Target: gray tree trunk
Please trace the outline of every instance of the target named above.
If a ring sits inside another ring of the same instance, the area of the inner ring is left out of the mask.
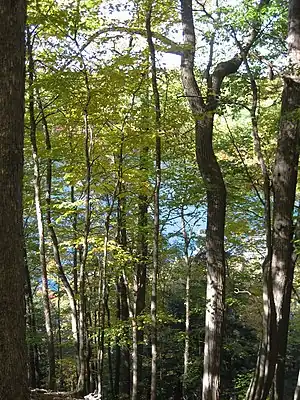
[[[45,243],[44,224],[41,203],[41,192],[40,181],[41,183],[40,169],[36,136],[35,101],[33,85],[34,85],[34,64],[30,30],[27,27],[27,44],[28,66],[28,82],[29,102],[30,134],[32,149],[32,153],[34,173],[34,177],[33,181],[34,187],[34,194],[39,240],[39,249],[40,263],[42,274],[42,290],[45,324],[47,337],[48,363],[48,385],[49,389],[54,390],[56,385],[55,368],[55,350],[51,316],[51,309],[49,296],[48,279]]]
[[[155,124],[156,130],[155,153],[155,179],[154,202],[153,250],[153,265],[152,278],[151,301],[151,381],[150,396],[151,400],[156,400],[157,396],[157,360],[158,356],[157,325],[157,284],[159,268],[159,253],[160,215],[160,196],[161,174],[161,149],[160,126],[161,113],[160,100],[157,78],[156,57],[151,28],[152,10],[152,2],[146,15],[146,25],[147,39],[151,64],[151,78],[155,109]]]
[[[35,338],[37,335],[36,323],[35,316],[35,312],[30,276],[27,259],[27,255],[26,248],[24,248],[25,273],[26,279],[25,289],[26,293],[26,313],[27,333]],[[31,388],[35,388],[40,386],[40,378],[39,355],[39,349],[37,343],[32,343],[28,345],[29,379],[29,384]]]
[[[58,274],[63,284],[65,290],[67,294],[71,310],[71,322],[75,348],[77,357],[78,357],[79,340],[78,329],[78,314],[76,300],[74,293],[67,276],[65,274],[60,254],[59,243],[54,225],[52,219],[51,197],[52,195],[52,168],[51,149],[52,151],[50,133],[42,101],[38,93],[37,93],[43,128],[44,128],[45,140],[45,145],[49,155],[47,159],[46,188],[46,220],[47,226],[52,242],[54,259],[58,269]]]
[[[297,383],[294,394],[294,396],[293,400],[300,400],[300,370],[299,368]]]
[[[206,238],[207,272],[206,312],[203,381],[203,400],[218,400],[220,395],[220,364],[222,333],[224,314],[225,263],[224,250],[224,233],[226,198],[226,190],[221,171],[214,153],[212,142],[214,112],[208,113],[194,75],[195,37],[191,0],[182,0],[182,19],[185,43],[187,47],[183,54],[181,67],[182,75],[182,83],[193,114],[195,118],[196,146],[196,153],[198,165],[206,187],[207,195],[207,225]],[[216,106],[215,99],[211,99],[212,103],[207,105],[214,110]]]
[[[148,252],[147,235],[146,231],[148,223],[147,213],[148,209],[148,201],[147,196],[141,194],[139,197],[139,217],[138,226],[139,234],[138,245],[139,259],[136,267],[134,309],[134,316],[132,320],[132,334],[133,338],[132,363],[132,389],[131,400],[137,400],[143,395],[143,388],[141,382],[143,378],[142,373],[143,359],[143,343],[144,333],[138,320],[139,317],[145,308],[146,296],[146,287],[147,265]],[[145,162],[144,158],[148,152],[147,148],[142,150],[140,169],[145,169]]]
[[[206,240],[207,272],[206,313],[202,400],[220,400],[220,361],[222,338],[222,329],[224,317],[225,266],[224,249],[224,233],[226,202],[226,189],[221,171],[213,149],[213,136],[214,118],[222,85],[224,78],[237,71],[254,43],[259,33],[260,23],[254,25],[248,41],[233,58],[217,64],[212,73],[211,68],[213,59],[214,37],[210,44],[210,51],[206,74],[207,83],[205,96],[203,95],[195,78],[194,67],[196,42],[193,15],[192,0],[181,0],[181,9],[184,43],[185,47],[182,52],[181,73],[182,84],[193,115],[195,120],[196,146],[196,155],[199,169],[206,187],[207,199],[207,221]],[[270,0],[261,0],[257,7],[259,12]]]

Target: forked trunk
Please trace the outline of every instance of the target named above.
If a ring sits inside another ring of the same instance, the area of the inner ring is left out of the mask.
[[[220,360],[223,322],[224,316],[225,263],[224,250],[224,233],[226,202],[226,189],[221,171],[213,149],[213,135],[214,117],[218,104],[222,85],[224,78],[236,72],[239,68],[259,34],[260,23],[254,25],[248,41],[233,58],[219,63],[211,73],[213,61],[214,35],[210,43],[209,58],[206,71],[207,84],[205,97],[202,93],[195,77],[194,67],[196,43],[193,13],[192,0],[181,0],[181,11],[184,41],[185,46],[182,52],[181,69],[181,76],[183,88],[195,120],[196,142],[196,153],[199,169],[206,187],[207,197],[207,220],[206,243],[207,265],[207,295],[203,379],[203,389],[202,400],[220,400]],[[258,13],[268,4],[270,0],[261,0],[257,6]]]

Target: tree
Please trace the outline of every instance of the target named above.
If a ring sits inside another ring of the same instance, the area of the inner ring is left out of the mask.
[[[153,41],[151,27],[152,9],[153,5],[150,3],[146,16],[146,24],[147,38],[151,63],[151,76],[153,95],[155,107],[155,178],[154,201],[154,217],[153,262],[152,287],[151,294],[151,319],[152,323],[151,342],[152,357],[151,360],[151,400],[156,400],[157,396],[157,358],[158,357],[157,346],[157,283],[159,268],[159,242],[160,220],[159,209],[160,211],[160,196],[161,174],[161,140],[160,135],[161,121],[161,116],[160,97],[158,89],[155,49]]]
[[[211,73],[214,54],[214,46],[215,38],[212,34],[210,41],[209,59],[205,73],[206,83],[206,94],[205,97],[195,77],[195,61],[196,39],[192,4],[192,0],[181,0],[181,7],[182,22],[185,48],[182,53],[181,71],[183,88],[195,120],[196,146],[196,155],[199,168],[207,192],[207,218],[206,241],[207,271],[207,294],[205,343],[204,354],[203,389],[203,400],[214,400],[220,398],[220,367],[224,317],[225,283],[225,268],[224,235],[226,204],[226,188],[219,162],[216,157],[213,144],[214,118],[217,110],[222,84],[225,78],[232,74],[236,73],[258,36],[260,27],[260,23],[254,20],[251,35],[247,42],[233,58],[218,63]],[[259,12],[269,1],[262,0],[257,7]]]
[[[264,311],[268,320],[266,340],[262,342],[255,375],[248,392],[247,400],[264,400],[268,397],[274,376],[273,398],[277,400],[284,400],[284,378],[291,295],[294,271],[293,248],[294,223],[293,218],[299,158],[299,141],[300,137],[298,112],[300,104],[300,86],[298,78],[300,55],[300,11],[298,3],[294,0],[290,0],[289,7],[288,51],[289,61],[288,71],[284,78],[284,86],[282,95],[280,128],[278,138],[275,162],[272,176],[274,198],[273,215],[272,258],[268,260],[266,265],[267,273],[267,280],[265,284],[267,297],[263,300],[269,304]]]
[[[0,188],[1,192],[0,207],[0,320],[1,327],[0,334],[0,371],[1,375],[0,390],[0,398],[10,400],[27,400],[29,396],[27,382],[25,332],[25,315],[24,295],[25,273],[23,255],[22,186],[23,163],[24,101],[24,57],[25,1],[20,0],[12,2],[2,1],[0,5],[1,21],[0,31],[2,39],[0,46],[1,51],[0,104],[0,137],[1,141],[0,156]]]
[[[40,261],[42,273],[42,286],[44,310],[45,321],[48,343],[48,361],[49,365],[48,384],[49,388],[53,390],[55,387],[55,353],[52,322],[51,319],[51,309],[50,305],[47,268],[45,240],[44,223],[41,207],[41,184],[40,169],[36,139],[36,128],[35,105],[35,95],[33,87],[34,81],[34,62],[32,50],[32,40],[29,27],[26,32],[27,36],[28,77],[29,106],[30,122],[30,136],[32,148],[32,155],[34,167],[34,195],[39,238],[39,245]]]

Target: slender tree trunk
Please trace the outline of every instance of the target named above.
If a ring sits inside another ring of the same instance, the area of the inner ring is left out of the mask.
[[[98,352],[98,395],[102,397],[104,396],[103,380],[104,376],[104,363],[105,341],[104,333],[105,325],[106,302],[107,300],[107,281],[106,283],[108,252],[109,230],[111,213],[112,211],[112,205],[106,217],[105,226],[104,246],[102,264],[99,261],[99,286],[98,290],[99,296],[99,324],[98,341],[99,345]],[[114,396],[114,389],[112,383],[111,387],[112,391],[112,396]],[[112,380],[112,374],[111,377]]]
[[[130,353],[126,343],[125,348],[121,348],[120,376],[120,397],[124,397],[128,399],[130,398],[131,383],[130,380]],[[128,303],[127,296],[128,296],[126,287],[123,276],[121,276],[118,283],[117,288],[120,300],[120,320],[125,324],[129,320],[129,316]],[[124,334],[128,337],[128,328],[124,329]]]
[[[91,314],[89,310],[87,308],[86,313],[86,333],[87,339],[86,350],[87,356],[86,354],[87,374],[86,381],[87,381],[86,385],[88,393],[89,392],[94,392],[96,388],[95,379],[94,381],[93,364],[94,366],[93,357],[92,338],[89,334],[90,331],[94,328],[92,322]],[[86,300],[86,304],[89,305],[91,301],[91,298],[90,298]],[[97,293],[93,293],[93,299],[96,294]],[[95,279],[95,274],[94,277]]]
[[[125,139],[124,132],[122,129],[120,147],[118,157],[118,167],[117,198],[118,196],[117,205],[117,236],[116,240],[122,250],[126,251],[127,247],[126,211],[126,207],[125,188],[123,183],[124,141]],[[131,387],[130,356],[130,352],[128,346],[126,345],[122,347],[117,342],[116,369],[115,391],[119,393],[120,397],[130,398]],[[129,320],[128,293],[124,278],[125,272],[119,276],[116,287],[118,299],[117,298],[118,316],[119,320],[125,324]],[[128,339],[128,328],[124,326],[123,333]],[[118,376],[119,374],[119,389],[117,388]],[[123,265],[122,268],[124,270]]]
[[[78,269],[77,271],[78,265],[78,254],[76,242],[77,238],[77,212],[75,212],[73,217],[73,221],[72,225],[74,237],[73,254],[73,270],[74,290],[74,294],[77,295],[78,291]],[[74,186],[71,186],[71,202],[75,204],[75,191]]]
[[[24,285],[25,279],[23,252],[24,247],[23,238],[22,201],[23,151],[24,125],[24,61],[25,51],[24,47],[25,1],[21,0],[14,1],[2,1],[0,7],[1,20],[0,29],[1,40],[0,45],[1,54],[0,69],[0,165],[0,308],[0,377],[0,398],[7,400],[25,400],[29,399],[26,362]]]
[[[52,243],[54,259],[58,269],[59,278],[60,278],[62,282],[68,298],[71,310],[71,320],[74,343],[77,352],[79,347],[78,322],[78,315],[76,301],[73,290],[67,277],[64,271],[63,265],[61,259],[58,239],[56,233],[52,220],[51,200],[52,192],[52,169],[51,146],[51,139],[42,101],[38,93],[38,99],[40,112],[45,135],[45,143],[48,154],[47,162],[46,185],[46,216],[48,231],[49,231]]]
[[[114,386],[115,398],[117,399],[119,398],[120,390],[120,375],[121,355],[121,350],[118,337],[116,338],[115,363],[115,382]],[[121,306],[120,297],[118,292],[117,283],[116,285],[117,296],[116,301],[116,310],[117,310],[116,314],[116,318],[121,321]]]
[[[138,368],[138,326],[137,319],[135,316],[132,320],[132,392],[131,399],[133,400],[137,400],[138,396],[139,373],[140,372]]]
[[[36,137],[35,103],[33,84],[34,84],[34,67],[33,52],[30,29],[27,27],[27,43],[28,65],[28,80],[30,127],[30,133],[34,171],[34,192],[39,241],[39,250],[40,262],[42,273],[42,289],[43,301],[45,324],[47,336],[48,364],[48,386],[51,390],[55,389],[56,384],[55,369],[55,351],[53,331],[51,316],[51,308],[49,296],[48,279],[45,242],[44,225],[41,204],[41,189],[40,184],[41,180]]]
[[[118,203],[117,211],[118,217],[118,230],[117,241],[122,249],[126,250],[127,246],[127,237],[125,213],[125,207],[124,188],[122,182],[123,156],[122,152],[123,142],[123,137],[122,140],[121,151],[119,159],[119,180]],[[130,398],[131,383],[130,380],[130,353],[126,344],[125,346],[120,348],[120,397]],[[123,274],[118,278],[117,289],[119,300],[118,304],[119,306],[119,319],[125,324],[129,319],[128,296]],[[128,328],[124,327],[123,333],[127,338],[128,334]]]
[[[119,183],[117,181],[114,191],[109,209],[105,221],[105,230],[102,263],[99,262],[99,284],[98,288],[99,300],[99,311],[98,309],[99,319],[98,344],[99,344],[98,351],[98,395],[103,397],[104,393],[103,383],[104,373],[104,363],[105,341],[104,331],[105,327],[105,314],[107,314],[107,323],[110,328],[110,315],[108,303],[107,275],[108,253],[109,232],[110,228],[110,221],[114,206]],[[109,375],[111,395],[112,397],[116,396],[114,386],[112,369],[111,350],[109,345],[108,347],[108,357]]]
[[[256,395],[261,396],[264,390],[272,379],[272,369],[274,365],[275,350],[273,336],[273,332],[275,328],[274,305],[274,301],[272,292],[271,275],[272,239],[271,204],[271,188],[269,175],[262,151],[258,127],[258,119],[256,114],[258,101],[258,92],[256,82],[252,73],[246,57],[243,58],[250,81],[252,93],[252,104],[251,111],[252,131],[256,155],[261,169],[263,180],[263,188],[264,198],[262,202],[264,206],[264,216],[267,254],[262,265],[263,281],[263,316],[262,337],[257,360],[257,364],[254,376],[249,387],[247,398],[251,398]]]
[[[106,280],[105,274],[106,276],[107,250],[107,237],[105,234],[104,242],[104,246],[102,267],[103,268],[99,267],[99,286],[98,290],[99,300],[99,307],[98,314],[99,318],[98,341],[98,352],[97,356],[98,370],[97,368],[98,374],[97,380],[98,384],[97,387],[98,395],[102,398],[104,395],[104,386],[103,382],[104,374],[104,366],[105,344],[105,338],[104,334],[105,324],[105,304]],[[100,260],[99,263],[100,266]]]
[[[141,383],[142,377],[143,342],[144,334],[138,319],[145,308],[146,294],[146,284],[147,262],[148,254],[147,235],[146,231],[148,223],[147,214],[148,207],[147,200],[147,196],[141,195],[139,197],[139,220],[138,225],[139,235],[138,244],[139,260],[137,266],[135,281],[135,291],[134,314],[132,321],[133,342],[132,361],[132,400],[138,400],[142,394],[142,387]]]
[[[91,131],[89,126],[88,109],[91,97],[88,77],[86,68],[84,66],[84,74],[87,93],[87,97],[84,112],[85,147],[86,178],[85,203],[85,216],[84,239],[82,254],[80,261],[79,286],[79,295],[80,299],[79,304],[79,374],[77,388],[78,392],[83,393],[87,391],[87,381],[86,377],[87,367],[87,347],[86,314],[85,278],[88,253],[88,241],[90,232],[91,218],[91,206],[90,202],[91,190],[91,172],[92,174],[91,161],[92,142]]]
[[[37,336],[36,324],[35,315],[35,309],[34,307],[32,290],[30,276],[28,265],[26,248],[24,248],[25,272],[26,280],[25,278],[26,298],[26,315],[29,335],[36,339]],[[33,343],[29,345],[29,384],[31,388],[35,388],[40,386],[40,377],[39,356],[39,352],[37,343],[34,340]]]
[[[58,379],[60,391],[64,388],[63,371],[63,347],[62,340],[61,319],[61,295],[60,286],[58,283],[57,296],[57,319],[58,349],[59,369],[59,374]]]
[[[153,250],[153,269],[152,278],[151,301],[151,320],[152,324],[151,331],[151,392],[150,396],[151,400],[156,400],[157,396],[157,361],[158,357],[157,342],[157,283],[159,268],[159,254],[160,208],[160,196],[161,174],[161,149],[160,126],[161,112],[159,90],[158,92],[156,61],[155,49],[153,41],[151,26],[152,12],[152,2],[146,15],[146,23],[147,39],[151,63],[151,72],[152,86],[155,108],[155,119],[156,135],[155,152],[156,156],[155,163],[155,178],[154,201],[154,227]]]
[[[113,375],[112,358],[112,354],[110,342],[109,342],[107,347],[108,361],[109,378],[110,386],[110,390],[112,397],[114,394],[114,386]],[[108,293],[105,299],[105,307],[107,318],[107,323],[109,329],[111,327],[110,316],[110,312],[108,300]]]
[[[184,209],[182,205],[181,210],[182,232],[184,243],[184,257],[186,265],[186,274],[185,297],[185,339],[184,356],[183,375],[182,379],[183,383],[183,394],[185,395],[187,391],[187,381],[189,369],[189,359],[190,337],[190,292],[191,270],[191,260],[189,254],[189,239],[188,234],[186,228],[186,223],[184,213]]]
[[[148,258],[148,206],[149,200],[147,195],[140,193],[138,197],[138,233],[137,244],[138,260],[136,268],[136,274],[134,282],[134,301],[133,308],[132,331],[133,340],[132,361],[132,396],[131,400],[137,400],[143,396],[144,389],[143,380],[143,356],[144,348],[143,344],[144,336],[143,324],[139,320],[140,316],[144,311],[146,303],[147,266],[149,261]],[[144,176],[142,185],[148,181],[148,172],[147,163],[149,148],[141,143],[140,160],[139,169]],[[147,86],[147,91],[145,96],[142,100],[146,111],[149,115],[149,90]],[[142,132],[141,137],[141,142],[144,136]],[[149,117],[148,120],[148,126],[149,124]]]
[[[115,394],[116,398],[120,397],[125,396],[125,398],[130,398],[130,354],[127,348],[122,349],[119,343],[118,338],[116,341],[116,350],[115,373]],[[125,285],[124,278],[123,276],[120,276],[116,285],[117,293],[117,318],[124,323],[129,320],[129,314],[127,298],[127,289]],[[123,330],[126,336],[128,334],[127,330]]]
[[[300,400],[300,369],[299,369],[297,382],[294,394],[293,400]]]
[[[75,210],[72,223],[74,243],[73,246],[73,267],[72,265],[73,273],[73,290],[72,295],[68,287],[69,285],[66,286],[69,293],[68,298],[69,296],[72,312],[72,330],[74,341],[76,348],[76,364],[77,380],[78,382],[79,370],[79,340],[78,333],[79,335],[78,324],[78,311],[77,313],[78,307],[77,301],[78,297],[78,255],[77,232],[77,222],[78,218],[77,215],[77,211]],[[75,203],[75,190],[74,186],[71,186],[70,195],[72,203]],[[72,152],[72,142],[70,139],[70,146]]]

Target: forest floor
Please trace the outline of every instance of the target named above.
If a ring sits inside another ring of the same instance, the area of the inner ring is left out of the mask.
[[[74,400],[83,399],[83,397],[79,397],[76,393],[64,392],[49,392],[45,390],[41,389],[35,389],[31,391],[31,400]]]

